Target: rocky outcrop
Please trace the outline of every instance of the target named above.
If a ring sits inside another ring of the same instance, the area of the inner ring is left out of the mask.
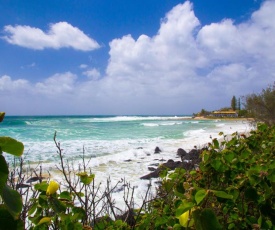
[[[140,177],[140,179],[146,179],[148,180],[152,178],[158,178],[160,174],[161,171],[165,169],[174,170],[177,168],[183,168],[188,171],[197,168],[201,160],[200,155],[204,149],[193,149],[187,153],[186,151],[180,148],[177,151],[177,155],[181,157],[181,161],[175,161],[171,159],[170,159],[165,163],[162,164],[152,172],[144,176]],[[153,170],[152,166],[147,169]]]
[[[156,154],[161,152],[161,149],[158,147],[156,147],[154,153]]]

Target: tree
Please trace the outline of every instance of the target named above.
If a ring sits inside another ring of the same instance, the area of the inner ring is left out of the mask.
[[[231,100],[231,106],[232,110],[236,110],[237,102],[235,95],[234,97],[233,95],[233,98]]]
[[[275,83],[274,81],[273,85],[269,85],[266,89],[263,89],[261,93],[257,94],[253,93],[254,94],[250,94],[245,97],[245,106],[248,111],[252,117],[253,117],[257,120],[264,122],[267,124],[271,125],[275,124]]]
[[[241,110],[241,101],[239,97],[238,100],[238,108],[236,109]]]

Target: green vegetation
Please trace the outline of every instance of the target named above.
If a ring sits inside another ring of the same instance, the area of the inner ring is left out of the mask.
[[[266,89],[263,89],[261,93],[257,94],[254,93],[246,96],[245,99],[246,103],[245,104],[246,109],[251,117],[255,118],[258,121],[262,121],[270,125],[274,125],[275,123],[275,83],[274,81],[273,85],[269,85]]]
[[[231,101],[231,106],[232,110],[234,110],[235,111],[237,107],[237,100],[235,96],[234,95]]]
[[[23,228],[23,222],[19,218],[20,214],[22,210],[22,199],[19,193],[11,188],[7,183],[9,172],[9,168],[4,156],[3,157],[3,152],[17,156],[21,156],[23,153],[24,147],[22,143],[16,140],[9,137],[0,137],[0,192],[2,204],[0,204],[0,229],[15,229],[19,227]],[[5,113],[1,112],[0,115],[0,122],[4,120]]]

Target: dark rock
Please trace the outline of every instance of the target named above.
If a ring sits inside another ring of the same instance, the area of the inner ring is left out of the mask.
[[[180,148],[177,150],[177,155],[180,157],[188,155],[187,154],[187,153],[184,149]]]
[[[151,171],[155,171],[157,169],[153,167],[148,167],[148,170]]]
[[[140,179],[145,179],[158,178],[161,171],[167,168],[170,170],[174,170],[177,168],[183,168],[188,171],[198,168],[199,164],[201,160],[200,156],[201,152],[205,149],[193,149],[188,153],[182,149],[180,150],[179,148],[178,153],[179,156],[180,154],[182,161],[175,161],[171,159],[170,159],[165,163],[164,163],[152,172],[144,176],[140,177]],[[156,164],[151,164],[151,166],[159,166]],[[159,159],[154,159],[157,160]]]
[[[160,168],[157,168],[155,171],[144,176],[140,177],[140,179],[147,179],[148,180],[152,178],[158,178],[159,176],[159,174],[161,170]]]
[[[177,155],[180,156],[182,162],[186,161],[184,160],[189,160],[189,155],[184,149],[180,148],[177,150]]]
[[[162,166],[167,168],[171,170],[175,170],[173,169],[181,167],[183,166],[182,162],[178,161],[176,161],[169,159],[167,162],[162,165]]]
[[[156,154],[161,152],[160,148],[158,147],[156,147],[154,153]]]
[[[159,166],[159,163],[153,163],[148,166]]]
[[[165,163],[163,164],[154,171],[153,172],[146,175],[142,177],[139,178],[141,179],[145,179],[158,178],[161,171],[165,169],[166,168],[171,169],[169,170],[173,170],[178,167],[182,167],[183,166],[182,162],[178,161],[176,161],[176,162],[170,159],[171,160],[169,160]]]
[[[131,162],[133,160],[129,159],[128,160],[124,160],[124,162]]]

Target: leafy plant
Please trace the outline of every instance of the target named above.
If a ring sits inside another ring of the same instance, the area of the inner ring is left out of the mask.
[[[15,229],[19,228],[23,229],[23,222],[19,218],[22,208],[22,199],[20,195],[17,191],[12,189],[11,187],[7,185],[7,181],[9,173],[9,168],[4,156],[3,157],[3,152],[17,156],[22,156],[24,149],[24,145],[20,142],[10,137],[6,137],[2,136],[0,139],[0,192],[2,203],[0,206],[0,229]],[[6,113],[2,112],[0,114],[0,122],[2,122]]]

